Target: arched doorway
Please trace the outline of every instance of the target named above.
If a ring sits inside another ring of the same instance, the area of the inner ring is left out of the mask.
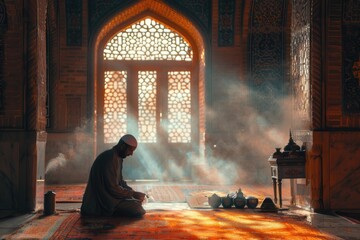
[[[136,16],[128,16],[121,20],[118,16],[109,21],[100,32],[95,43],[94,74],[94,127],[97,153],[114,145],[124,133],[133,133],[139,139],[139,147],[133,156],[124,165],[124,177],[130,179],[149,179],[170,180],[191,177],[191,168],[193,159],[202,156],[200,149],[204,149],[204,143],[200,136],[205,136],[205,119],[204,48],[201,36],[194,26],[189,22],[189,28],[185,30],[172,21],[165,20],[171,16],[163,16],[158,5],[154,5],[151,1],[144,1],[147,7],[140,3],[127,11],[144,7],[144,11]],[[175,15],[182,21],[189,21],[180,15]],[[126,9],[121,15],[126,15]],[[164,4],[163,8],[170,8]]]

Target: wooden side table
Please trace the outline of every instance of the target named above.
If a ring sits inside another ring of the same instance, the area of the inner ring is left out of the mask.
[[[275,156],[271,156],[268,160],[270,164],[272,181],[273,181],[274,201],[277,204],[277,188],[278,186],[279,200],[279,205],[282,209],[282,179],[290,179],[305,178],[305,151],[298,151],[294,153],[287,152],[283,152]],[[294,202],[294,195],[292,191],[292,202]],[[292,184],[290,188],[293,188]]]

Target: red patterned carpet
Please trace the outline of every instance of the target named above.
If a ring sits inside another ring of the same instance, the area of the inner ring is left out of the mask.
[[[151,183],[153,184],[132,184],[131,186],[137,190],[148,193],[154,203],[181,203],[187,203],[191,206],[200,207],[201,209],[196,208],[179,210],[149,210],[142,219],[99,217],[95,218],[89,217],[81,217],[78,209],[68,211],[58,210],[55,215],[45,216],[40,213],[38,217],[5,239],[337,239],[312,227],[305,221],[305,217],[281,211],[277,212],[262,212],[258,209],[238,209],[234,208],[228,209],[221,208],[213,209],[204,206],[208,196],[214,193],[222,195],[238,190],[239,186],[222,186],[204,185]],[[85,184],[77,185],[62,185],[46,186],[46,191],[51,190],[56,192],[57,201],[71,202],[76,201],[80,204]],[[256,186],[247,186],[242,189],[245,195],[251,195],[261,198],[272,195],[272,187]],[[288,188],[284,186],[284,198],[288,200]]]
[[[124,239],[336,239],[310,226],[300,216],[292,216],[276,213],[263,213],[250,209],[218,209],[216,210],[198,210],[166,211],[150,211],[141,219],[120,218],[100,217],[102,218],[81,217],[78,212],[72,213],[60,213],[56,215],[40,218],[33,221],[30,225],[6,239]]]

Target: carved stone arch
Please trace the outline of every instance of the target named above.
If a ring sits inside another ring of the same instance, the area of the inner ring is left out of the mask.
[[[101,73],[98,72],[99,65],[102,55],[102,51],[105,44],[116,32],[129,26],[139,20],[149,16],[153,18],[182,35],[189,43],[192,47],[194,54],[194,62],[196,62],[196,75],[198,87],[197,97],[199,113],[199,136],[205,133],[205,75],[205,65],[206,59],[205,52],[208,52],[209,44],[199,28],[185,16],[168,5],[162,2],[147,0],[142,0],[123,9],[119,12],[115,13],[95,32],[90,36],[89,81],[89,97],[90,95],[88,112],[91,118],[95,120],[98,103],[96,99],[99,93],[97,91],[98,88],[97,81]],[[200,141],[199,145],[203,145],[202,138],[199,137]],[[94,131],[96,135],[96,127],[94,123]]]

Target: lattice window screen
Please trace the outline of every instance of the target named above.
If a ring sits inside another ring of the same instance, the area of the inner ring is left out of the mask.
[[[104,52],[104,60],[165,60],[188,61],[192,61],[193,52],[191,47],[182,36],[161,24],[149,18],[147,18],[132,25],[128,28],[120,32],[107,43]]]
[[[191,93],[190,88],[191,84],[190,77],[190,71],[174,71],[168,73],[168,116],[169,124],[168,128],[169,138],[169,142],[176,143],[182,142],[183,143],[187,143],[191,142]]]
[[[126,93],[127,85],[127,71],[105,71],[104,76],[104,141],[106,143],[114,143],[118,141],[121,136],[127,132],[127,123],[126,125],[127,117],[127,97]]]
[[[292,21],[291,50],[291,76],[294,93],[294,110],[295,118],[298,125],[301,121],[301,125],[306,126],[310,121],[310,117],[311,111],[310,100],[310,23],[311,1],[307,0],[294,0],[293,3],[292,14],[295,21]]]
[[[139,131],[139,141],[141,142],[156,143],[157,137],[156,106],[157,108],[156,95],[157,94],[156,87],[156,71],[138,71],[138,105],[139,117],[138,121]]]
[[[156,61],[160,60],[173,61],[192,61],[193,53],[191,46],[181,35],[150,18],[146,18],[135,23],[129,27],[116,34],[106,45],[103,54],[104,61],[110,60],[125,61],[131,60],[144,61],[142,60],[151,61],[156,65]],[[129,111],[127,108],[128,101],[134,101],[127,98],[127,88],[134,89],[133,85],[127,86],[127,75],[133,76],[132,72],[120,71],[105,71],[104,75],[105,81],[104,110],[104,139],[105,143],[113,143],[117,142],[119,138],[129,130],[127,126],[129,121]],[[168,73],[168,111],[167,118],[168,141],[172,143],[191,143],[191,110],[190,71],[174,71]],[[154,143],[158,141],[158,137],[159,120],[156,116],[161,116],[160,108],[165,108],[157,102],[157,95],[162,94],[157,91],[157,76],[159,73],[155,71],[138,71],[136,75],[139,81],[128,80],[128,85],[137,82],[138,96],[137,122],[139,142],[148,143]]]
[[[302,120],[309,120],[310,108],[309,102],[310,96],[310,86],[309,81],[310,77],[309,75],[310,67],[309,63],[310,59],[309,51],[310,47],[310,42],[309,31],[297,36],[299,41],[294,44],[293,53],[292,71],[292,75],[294,79],[294,107],[296,112]]]

